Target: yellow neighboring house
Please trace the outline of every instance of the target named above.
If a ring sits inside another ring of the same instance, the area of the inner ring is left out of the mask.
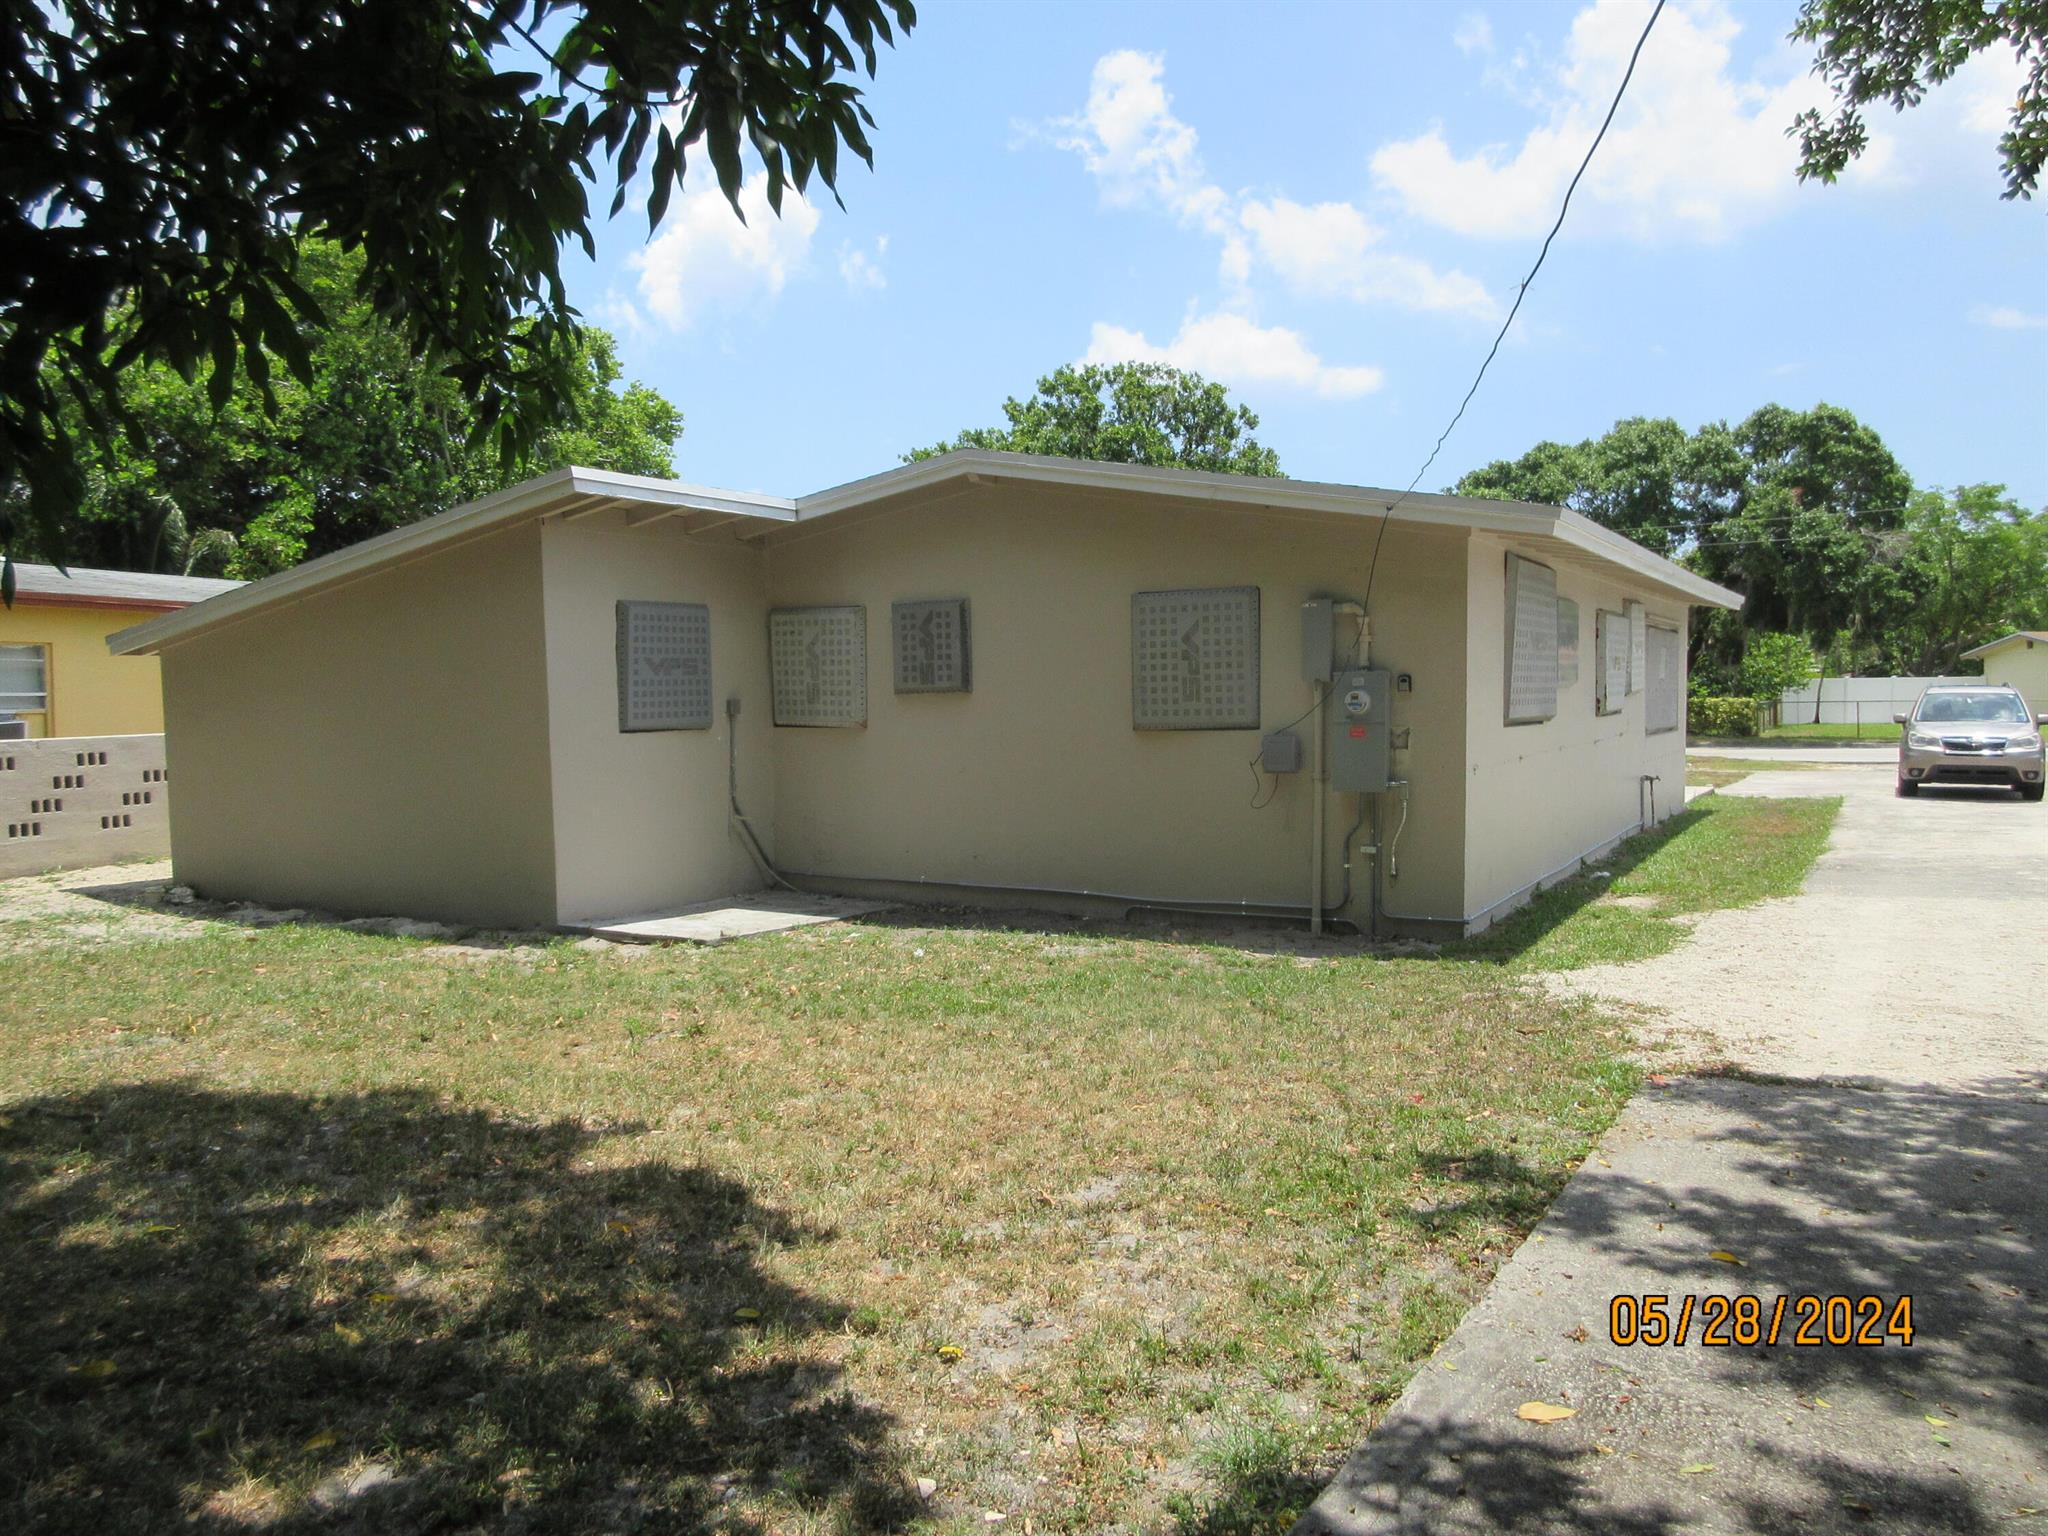
[[[159,574],[16,564],[16,596],[12,608],[0,606],[0,735],[10,720],[24,720],[28,738],[155,733],[164,730],[160,666],[155,656],[114,656],[105,644],[109,634],[242,586],[236,581]]]
[[[2048,712],[2048,629],[2014,632],[1964,653],[1964,659],[1981,659],[1986,682],[2006,684],[2017,689],[2035,712]]]

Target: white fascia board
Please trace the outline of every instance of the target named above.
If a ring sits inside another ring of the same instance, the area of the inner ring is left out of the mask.
[[[1136,492],[1281,509],[1366,517],[1392,516],[1401,522],[1481,530],[1531,538],[1552,537],[1706,606],[1740,607],[1741,595],[1709,581],[1581,515],[1548,505],[1427,493],[1408,494],[1372,487],[1081,461],[980,450],[957,450],[797,499],[795,520],[800,524],[875,501],[970,476],[1098,490]]]
[[[1742,594],[1707,579],[1580,514],[1559,509],[1557,536],[1578,548],[1687,597],[1694,605],[1739,610],[1744,600]]]
[[[582,497],[714,511],[774,521],[794,519],[794,506],[784,499],[702,488],[660,479],[566,466],[423,520],[390,531],[173,613],[110,635],[106,643],[114,655],[148,654],[204,630],[424,555],[445,544],[495,530]]]

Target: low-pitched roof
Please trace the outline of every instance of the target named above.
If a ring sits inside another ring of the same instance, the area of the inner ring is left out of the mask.
[[[1978,659],[2016,643],[2026,642],[2048,645],[2048,631],[2034,630],[2023,630],[2014,632],[1962,653],[1963,659]]]
[[[1269,510],[1394,519],[1407,523],[1488,530],[1527,539],[1566,558],[1618,567],[1693,604],[1738,608],[1741,596],[1570,510],[1541,504],[1390,491],[1371,487],[1078,460],[978,450],[956,450],[806,496],[789,498],[697,486],[677,481],[568,466],[221,595],[194,608],[125,630],[108,639],[116,654],[152,652],[219,625],[519,522],[557,514],[566,520],[626,508],[641,508],[641,518],[705,515],[703,526],[734,521],[756,523],[743,537],[772,540],[786,529],[959,480],[1000,480],[1143,494]]]
[[[49,565],[16,563],[15,568],[17,600],[54,604],[122,608],[181,609],[247,585],[238,581],[167,574],[72,567],[67,571]]]

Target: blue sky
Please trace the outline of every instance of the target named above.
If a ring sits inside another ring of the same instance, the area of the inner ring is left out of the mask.
[[[1156,356],[1219,377],[1263,418],[1260,434],[1296,477],[1405,486],[1470,380],[1617,83],[1649,0],[1473,5],[927,3],[917,30],[884,58],[871,91],[877,165],[844,172],[844,212],[825,195],[737,224],[705,170],[693,175],[652,243],[632,207],[601,231],[598,260],[569,269],[573,302],[620,337],[628,374],[656,385],[686,413],[677,471],[703,483],[797,495],[892,466],[902,450],[1000,419],[1000,402],[1064,361]],[[2048,505],[2048,233],[2043,203],[2005,203],[1994,144],[2019,74],[2009,57],[1981,58],[1911,114],[1875,116],[1873,150],[1841,185],[1798,185],[1785,124],[1820,92],[1785,36],[1796,6],[1673,0],[1650,39],[1629,96],[1486,384],[1422,488],[1549,437],[1576,441],[1633,414],[1735,420],[1763,403],[1843,405],[1877,428],[1920,484],[2002,481],[2030,505]]]

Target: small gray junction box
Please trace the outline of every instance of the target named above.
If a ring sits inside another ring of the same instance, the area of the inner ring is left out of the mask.
[[[1376,793],[1388,789],[1391,768],[1392,682],[1389,672],[1376,669],[1350,669],[1337,674],[1329,700],[1330,785],[1340,791]]]

